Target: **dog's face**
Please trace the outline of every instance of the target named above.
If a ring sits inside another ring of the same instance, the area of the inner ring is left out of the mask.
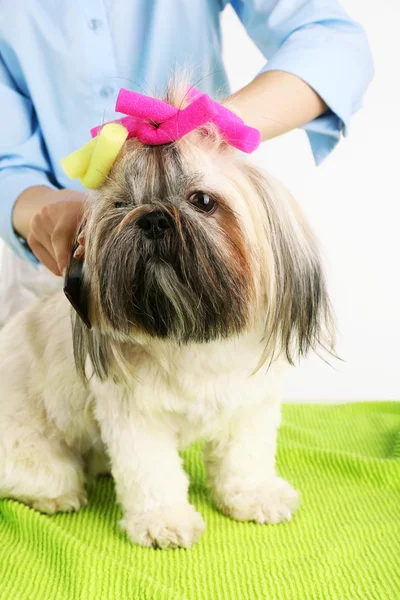
[[[90,356],[96,374],[103,379],[109,376],[112,353],[107,345],[134,339],[171,340],[174,344],[201,343],[238,335],[247,330],[263,328],[265,352],[262,359],[269,360],[283,352],[291,363],[293,358],[319,346],[331,349],[333,342],[332,318],[321,265],[314,238],[297,206],[284,188],[270,184],[269,180],[222,140],[213,128],[196,130],[173,144],[151,147],[132,140],[126,144],[123,154],[115,164],[105,184],[88,199],[85,268],[85,283],[93,329],[89,332],[75,319],[74,348],[78,369],[83,375],[86,356]],[[180,96],[173,104],[181,106]]]
[[[87,269],[96,274],[98,303],[104,326],[125,333],[134,332],[181,342],[204,342],[237,334],[247,326],[255,299],[254,262],[252,252],[255,235],[245,198],[234,185],[234,171],[240,169],[198,134],[171,145],[146,147],[135,141],[131,143],[93,203],[87,238]]]

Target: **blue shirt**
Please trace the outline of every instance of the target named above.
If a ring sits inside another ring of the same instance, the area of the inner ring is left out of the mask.
[[[89,128],[116,117],[113,108],[120,86],[151,93],[155,90],[162,91],[174,67],[194,67],[194,81],[200,80],[197,86],[207,93],[229,92],[227,79],[222,62],[220,16],[228,0],[15,0],[0,0],[0,234],[21,257],[33,258],[15,234],[11,219],[14,202],[27,186],[42,185],[80,188],[79,183],[69,181],[60,167],[59,160],[88,141]],[[360,107],[363,95],[372,76],[373,67],[366,37],[361,27],[350,19],[335,0],[231,0],[231,4],[252,39],[268,61],[263,71],[280,70],[295,74],[308,83],[325,101],[331,110],[305,126],[317,164],[331,151],[348,126],[351,115]]]

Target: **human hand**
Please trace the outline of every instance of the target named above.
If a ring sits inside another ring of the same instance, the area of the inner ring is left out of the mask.
[[[78,227],[83,217],[83,209],[84,193],[70,190],[53,190],[44,186],[35,186],[24,191],[16,202],[13,215],[13,223],[15,228],[27,241],[33,253],[52,273],[58,276],[63,274],[68,263],[72,245]],[[83,258],[83,251],[77,258]]]

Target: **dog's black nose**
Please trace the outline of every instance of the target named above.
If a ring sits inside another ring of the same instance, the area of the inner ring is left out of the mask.
[[[139,227],[145,234],[149,239],[156,239],[164,236],[167,231],[171,227],[169,218],[166,214],[161,211],[154,211],[146,214],[140,217],[137,223]]]

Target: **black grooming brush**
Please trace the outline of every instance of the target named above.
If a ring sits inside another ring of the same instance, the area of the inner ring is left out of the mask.
[[[66,269],[64,284],[64,293],[67,298],[79,316],[88,328],[91,329],[91,324],[89,318],[88,303],[88,299],[84,284],[83,275],[83,260],[78,260],[74,257],[74,253],[80,244],[76,243],[72,249],[70,260]]]

